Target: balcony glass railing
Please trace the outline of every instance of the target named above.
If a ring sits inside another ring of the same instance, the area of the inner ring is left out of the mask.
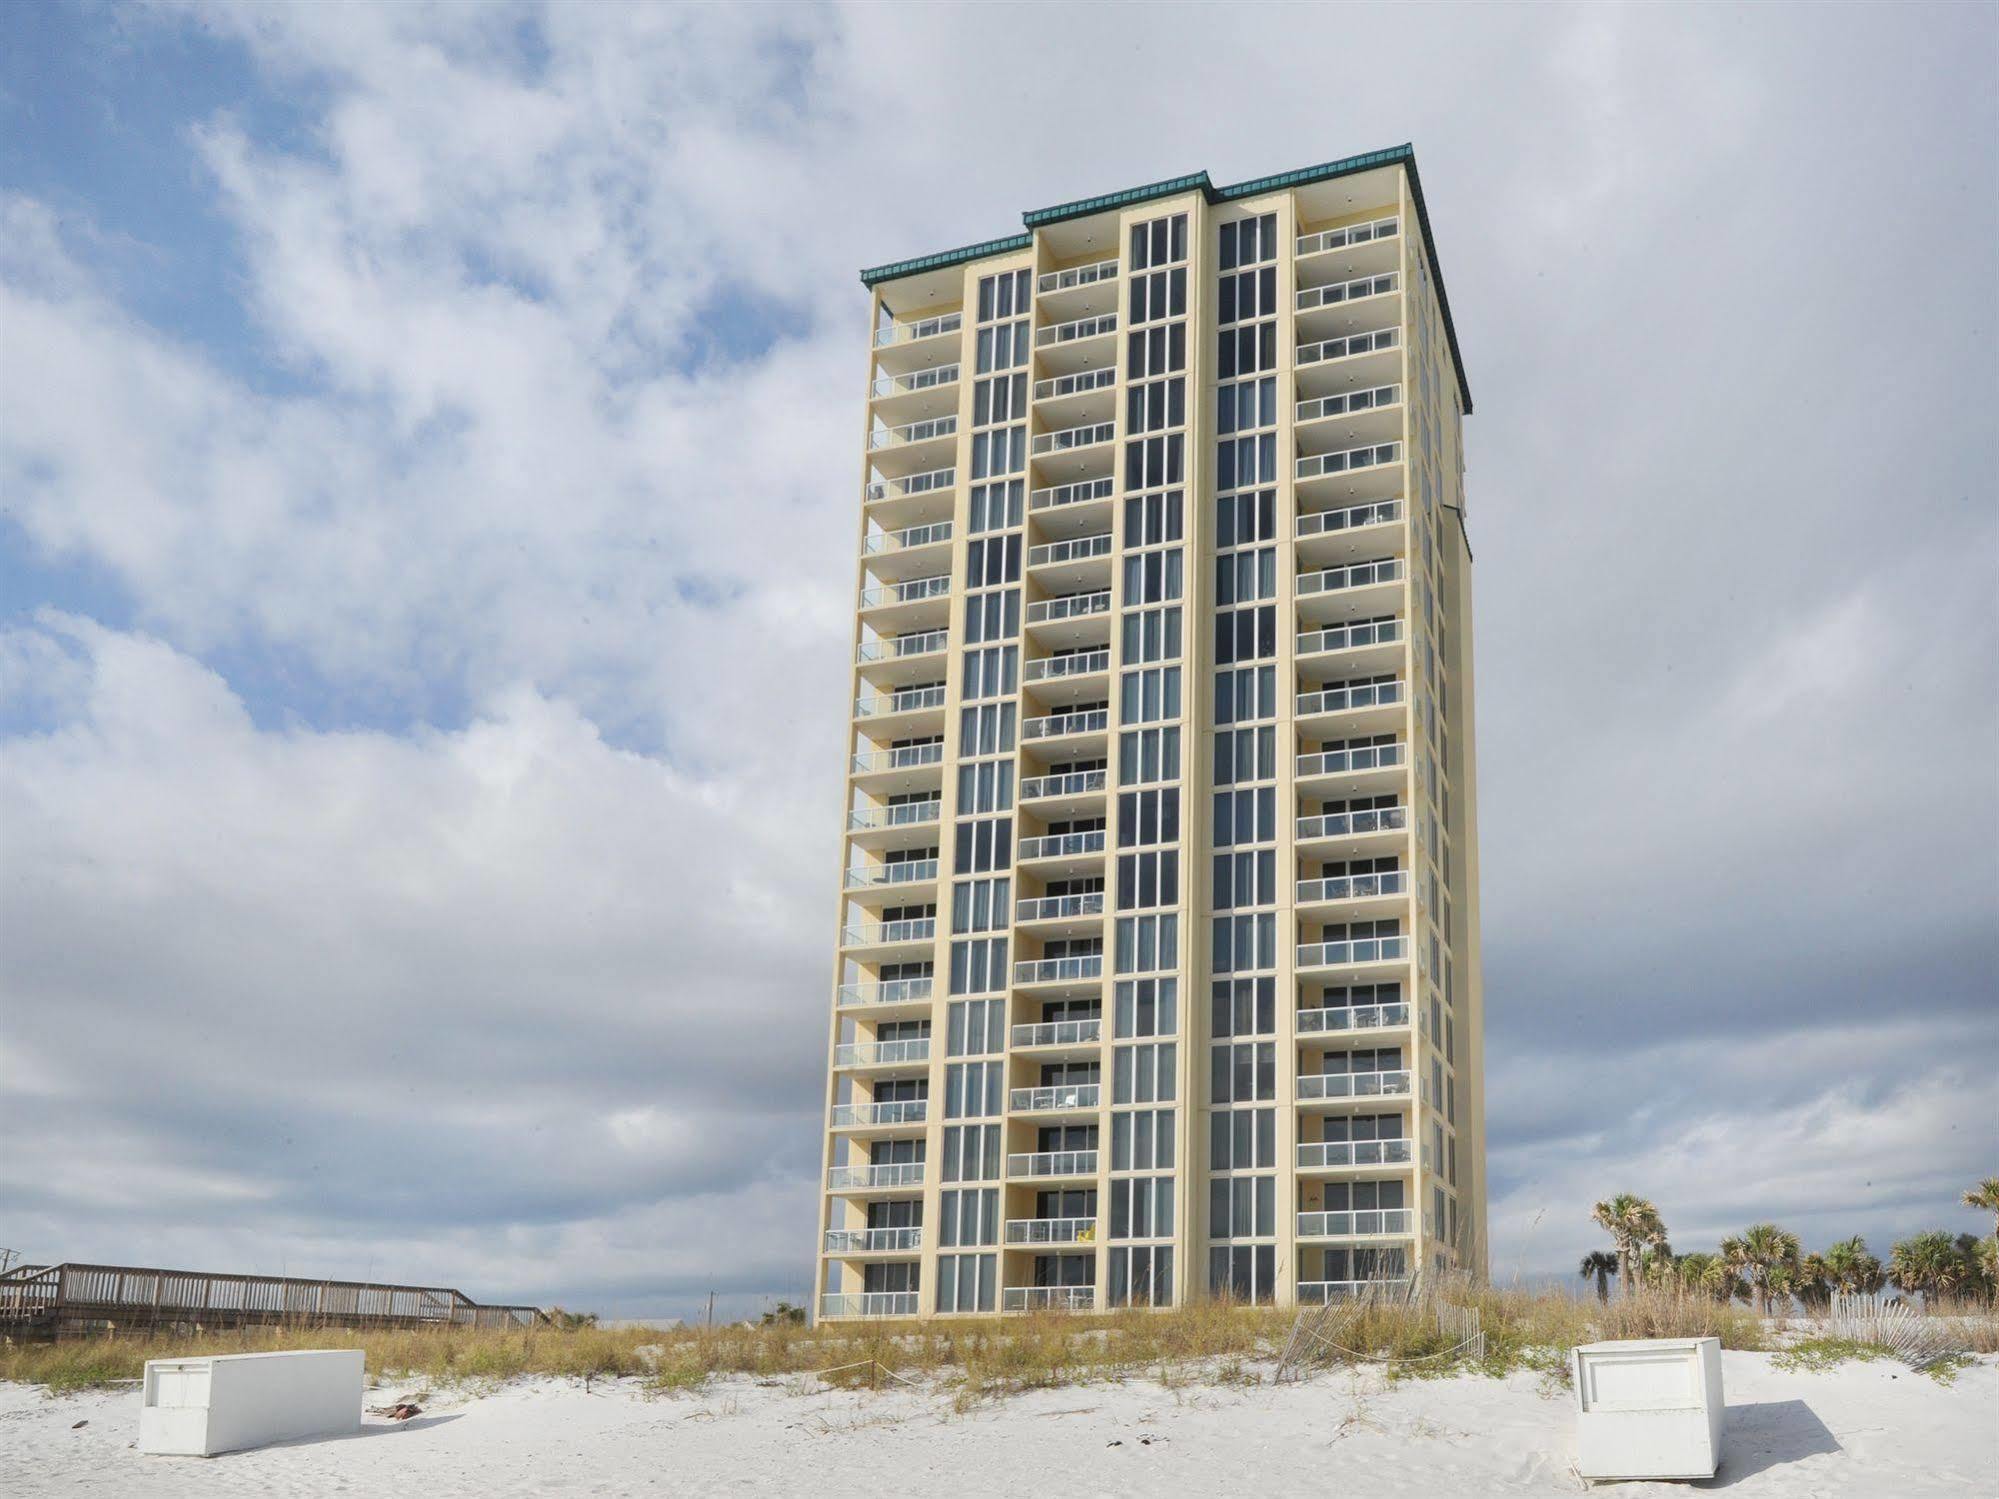
[[[941,741],[856,753],[852,759],[852,768],[855,774],[912,769],[941,764],[943,753]]]
[[[1043,1218],[1006,1220],[1005,1226],[1005,1242],[1010,1245],[1045,1245],[1090,1242],[1096,1237],[1096,1219],[1092,1217],[1047,1219]]]
[[[955,481],[955,468],[945,467],[897,479],[871,481],[866,488],[866,499],[872,502],[890,498],[904,498],[951,488]]]
[[[1024,680],[1028,682],[1055,680],[1063,678],[1089,675],[1107,671],[1109,664],[1109,653],[1107,648],[1029,660],[1025,665]]]
[[[1105,366],[1039,381],[1035,384],[1033,394],[1036,401],[1089,393],[1116,385],[1116,366]]]
[[[1306,968],[1381,962],[1397,962],[1406,960],[1409,954],[1409,939],[1405,936],[1384,937],[1347,940],[1299,945],[1297,963],[1299,967]]]
[[[1301,1100],[1334,1100],[1339,1099],[1406,1096],[1410,1091],[1410,1073],[1406,1070],[1372,1072],[1301,1074],[1298,1079],[1297,1097]]]
[[[910,1065],[927,1062],[930,1052],[929,1037],[868,1043],[845,1043],[835,1048],[835,1065],[841,1067],[856,1067]]]
[[[1062,485],[1035,489],[1030,492],[1030,510],[1038,511],[1070,505],[1108,499],[1113,493],[1114,485],[1111,478],[1106,477],[1073,482]]]
[[[1404,700],[1404,683],[1398,681],[1358,684],[1301,694],[1298,700],[1297,713],[1302,716],[1342,712],[1350,710],[1397,705]]]
[[[1297,775],[1302,778],[1399,767],[1406,762],[1406,744],[1396,743],[1363,746],[1301,755],[1298,760]]]
[[[1030,567],[1086,560],[1109,555],[1112,550],[1112,538],[1109,532],[1038,545],[1030,548],[1028,554],[1028,563]]]
[[[920,1186],[925,1180],[925,1162],[911,1162],[839,1166],[829,1168],[828,1185],[833,1190],[868,1190]]]
[[[1106,731],[1108,723],[1108,709],[1096,709],[1087,711],[1053,714],[1026,719],[1021,727],[1024,741]]]
[[[1302,656],[1395,643],[1403,639],[1402,623],[1398,618],[1339,626],[1301,633],[1297,641],[1297,653]]]
[[[1027,778],[1021,781],[1019,791],[1020,799],[1024,801],[1059,796],[1085,795],[1105,791],[1107,784],[1107,771],[1099,770],[1070,772]]]
[[[1296,406],[1296,420],[1300,423],[1379,409],[1401,403],[1403,389],[1398,383],[1300,402]]]
[[[875,347],[882,348],[959,331],[963,324],[962,312],[954,312],[905,323],[895,323],[877,330],[875,337]]]
[[[1408,1023],[1408,1007],[1404,1002],[1346,1006],[1302,1010],[1297,1013],[1297,1030],[1300,1035],[1333,1033],[1404,1026]]]
[[[877,377],[872,383],[869,394],[877,399],[942,387],[957,382],[960,376],[960,365],[952,364],[914,371],[902,375]]]
[[[1405,1164],[1411,1160],[1410,1142],[1407,1138],[1386,1140],[1301,1142],[1297,1147],[1297,1166],[1303,1169],[1366,1167]]]
[[[1081,618],[1108,613],[1110,608],[1110,593],[1106,590],[1065,596],[1032,602],[1027,606],[1026,621],[1029,625]]]
[[[1370,222],[1299,236],[1296,245],[1296,255],[1303,256],[1366,243],[1371,241],[1395,237],[1399,231],[1399,221],[1395,216]]]
[[[869,449],[876,450],[898,447],[950,436],[957,432],[957,417],[950,415],[922,420],[895,427],[883,427],[872,430],[869,435]]]
[[[841,1006],[895,1005],[927,1001],[933,993],[933,979],[929,975],[888,980],[840,984],[838,991],[838,1001]]]
[[[1406,574],[1402,558],[1388,557],[1300,574],[1296,582],[1296,592],[1301,597],[1391,583],[1401,580]]]
[[[924,1122],[928,1115],[928,1099],[913,1099],[835,1105],[831,1111],[831,1124],[835,1127],[908,1125]]]
[[[1100,1084],[1091,1083],[1072,1085],[1013,1089],[1010,1093],[1010,1109],[1015,1112],[1045,1112],[1050,1111],[1092,1109],[1098,1106],[1100,1095]]]
[[[896,636],[886,636],[863,641],[858,650],[858,661],[864,664],[889,661],[938,652],[946,648],[949,631],[940,629]]]
[[[1033,984],[1053,982],[1071,982],[1098,978],[1102,973],[1102,954],[1084,955],[1026,960],[1015,963],[1013,980],[1018,984]]]
[[[1334,510],[1300,513],[1297,523],[1297,534],[1300,539],[1315,535],[1372,525],[1390,523],[1400,519],[1402,512],[1400,498]]]
[[[1032,837],[1020,840],[1017,856],[1022,861],[1051,857],[1066,857],[1104,852],[1106,844],[1104,829]]]
[[[1337,452],[1305,456],[1297,460],[1296,477],[1302,480],[1399,463],[1401,455],[1401,444],[1396,441]]]
[[[1103,892],[1092,892],[1033,898],[1023,898],[1017,901],[1015,916],[1017,922],[1076,918],[1102,914],[1104,910]]]
[[[1300,817],[1297,821],[1297,837],[1301,840],[1336,838],[1400,830],[1407,826],[1407,808],[1401,805]]]
[[[846,888],[856,889],[930,882],[936,879],[938,872],[938,860],[931,858],[850,867],[846,873]]]
[[[919,1292],[912,1291],[825,1294],[820,1299],[820,1316],[827,1318],[852,1317],[913,1317],[918,1314]]]
[[[1010,1034],[1011,1046],[1018,1047],[1078,1046],[1097,1043],[1101,1038],[1101,1018],[1088,1018],[1012,1026]]]
[[[1297,1286],[1297,1300],[1300,1305],[1322,1305],[1336,1301],[1352,1299],[1381,1299],[1400,1301],[1407,1298],[1411,1285],[1409,1279],[1364,1280],[1299,1282]]]
[[[1020,1286],[1002,1288],[1002,1311],[1056,1310],[1081,1311],[1093,1309],[1095,1303],[1095,1288],[1091,1286]]]
[[[952,582],[947,574],[870,587],[862,590],[859,597],[860,606],[863,610],[918,602],[947,594]]]
[[[941,798],[922,801],[856,808],[850,811],[848,828],[854,832],[922,824],[938,820],[941,812]]]
[[[1110,313],[1041,328],[1036,335],[1036,347],[1051,347],[1114,333],[1118,326],[1117,315]]]
[[[1038,277],[1036,285],[1037,292],[1045,294],[1089,285],[1116,278],[1119,262],[1115,257],[1094,263],[1063,270],[1047,272]]]
[[[1326,902],[1403,895],[1409,890],[1407,871],[1393,870],[1382,872],[1300,881],[1297,888],[1298,903]]]
[[[1403,1208],[1355,1211],[1305,1212],[1298,1215],[1298,1235],[1305,1238],[1395,1236],[1407,1236],[1412,1230],[1413,1210]]]
[[[834,1254],[851,1254],[916,1251],[921,1248],[922,1230],[920,1226],[846,1230],[828,1230],[825,1235],[825,1251]]]
[[[1108,443],[1115,437],[1115,424],[1107,422],[1075,427],[1036,435],[1032,444],[1033,453],[1038,456]]]
[[[908,691],[862,697],[856,700],[854,717],[862,719],[883,717],[941,708],[945,700],[945,687],[931,686]]]
[[[1300,346],[1296,360],[1297,365],[1302,366],[1398,348],[1400,344],[1400,329],[1392,327]]]
[[[1296,299],[1296,310],[1302,312],[1397,291],[1399,287],[1399,275],[1394,271],[1342,282],[1300,289]]]
[[[868,946],[928,942],[934,940],[936,929],[934,916],[881,922],[851,924],[845,927],[843,934],[845,944],[851,946]]]
[[[1011,1154],[1007,1156],[1006,1173],[1009,1178],[1037,1178],[1093,1176],[1097,1171],[1099,1153],[1095,1150],[1067,1151]]]
[[[908,527],[894,531],[882,531],[870,533],[863,542],[863,552],[867,555],[878,555],[948,541],[952,534],[952,524],[948,520],[929,524]]]

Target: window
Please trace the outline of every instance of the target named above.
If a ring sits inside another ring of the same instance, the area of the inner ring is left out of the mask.
[[[1010,639],[1018,635],[1020,626],[1019,589],[1008,588],[1002,591],[970,595],[966,600],[965,615],[965,641],[972,645]],[[1004,552],[996,547],[988,555],[1006,556]],[[1008,539],[1017,542],[1018,537]]]
[[[937,1263],[937,1311],[942,1312],[991,1312],[995,1309],[996,1265],[997,1256],[991,1254],[941,1255]]]
[[[1213,923],[1212,966],[1215,973],[1228,973],[1276,967],[1277,951],[1274,913],[1215,916]]]
[[[1114,1239],[1161,1238],[1173,1236],[1174,1228],[1174,1178],[1170,1176],[1112,1178],[1110,1185],[1110,1224],[1108,1237]]]
[[[1212,1294],[1249,1302],[1271,1302],[1276,1295],[1275,1245],[1214,1246],[1210,1252],[1210,1288]]]
[[[1275,1178],[1271,1176],[1216,1176],[1210,1178],[1210,1237],[1214,1239],[1269,1237],[1275,1235]]]
[[[1275,599],[1277,591],[1276,556],[1274,547],[1237,552],[1217,558],[1216,577],[1217,606],[1224,608],[1253,601]]]
[[[1274,849],[1213,855],[1213,908],[1218,911],[1279,904],[1280,898],[1276,875]]]
[[[1169,1041],[1117,1046],[1113,1052],[1113,1104],[1172,1102],[1176,1096],[1176,1069],[1177,1043]]]
[[[972,534],[1021,526],[1023,517],[1024,481],[1016,479],[973,486],[970,491],[969,530]]]
[[[1213,798],[1213,841],[1218,848],[1275,840],[1275,787],[1262,787],[1215,792]]]
[[[1121,785],[1143,784],[1148,782],[1178,780],[1180,773],[1180,743],[1178,726],[1126,731],[1119,736],[1119,780]]]
[[[947,1183],[962,1181],[998,1181],[1001,1173],[1001,1146],[1003,1126],[999,1124],[979,1125],[946,1125],[943,1131],[942,1142],[943,1165],[942,1180]]]
[[[975,383],[973,423],[978,426],[1024,420],[1027,408],[1027,378],[1025,373],[979,380]]]
[[[972,439],[972,460],[971,477],[975,480],[1018,472],[1025,467],[1027,451],[1027,430],[1024,424],[1009,428],[999,428],[975,434]]]
[[[1275,779],[1275,755],[1274,728],[1266,727],[1219,731],[1214,737],[1214,781],[1217,786]]]
[[[1153,979],[1121,980],[1114,987],[1114,1034],[1117,1039],[1169,1035],[1177,1033],[1177,978],[1168,977]]]
[[[1118,917],[1115,926],[1115,972],[1121,974],[1162,970],[1176,966],[1178,918],[1176,912],[1157,915]]]
[[[1170,264],[1187,259],[1187,214],[1176,214],[1132,226],[1130,233],[1130,266],[1139,270]]]
[[[1172,1266],[1173,1250],[1170,1245],[1118,1247],[1109,1250],[1107,1299],[1110,1306],[1161,1306],[1170,1304],[1172,1299]]]
[[[1251,719],[1276,717],[1278,712],[1275,666],[1257,666],[1218,671],[1216,675],[1216,718],[1218,723],[1227,724]]]
[[[989,992],[1006,988],[1008,980],[1008,938],[1002,936],[954,942],[951,947],[950,994],[955,995]]]
[[[954,843],[955,862],[954,874],[981,873],[1007,869],[1012,862],[1011,843],[1012,820],[1009,816],[959,822]]]
[[[999,1241],[998,1191],[995,1187],[967,1190],[945,1190],[940,1195],[939,1245],[945,1248],[997,1245]]]
[[[979,285],[977,321],[984,322],[1025,314],[1029,308],[1031,271],[1023,268],[981,278]]]
[[[985,1062],[949,1063],[945,1070],[945,1119],[957,1119],[1000,1115],[1002,1108],[1004,1062],[996,1061]]]
[[[1185,323],[1176,322],[1167,325],[1132,331],[1127,336],[1126,380],[1140,380],[1159,375],[1185,372]]]
[[[1182,491],[1170,490],[1161,493],[1128,496],[1125,501],[1125,525],[1124,546],[1134,548],[1181,541],[1182,537]]]
[[[1275,1044],[1269,1041],[1237,1041],[1211,1045],[1211,1103],[1218,1107],[1234,1103],[1272,1101],[1275,1096]]]
[[[952,1057],[997,1053],[1005,1050],[1006,1028],[1005,999],[995,998],[956,1002],[949,1005],[947,1023],[947,1054]]]
[[[1013,804],[1013,764],[1009,759],[967,764],[960,767],[957,776],[958,798],[957,811],[960,815],[1010,810]]]
[[[1274,605],[1264,604],[1236,610],[1224,610],[1216,615],[1215,645],[1217,665],[1224,666],[1240,662],[1276,657],[1278,648],[1278,632]],[[1254,553],[1245,553],[1243,557],[1253,559]]]
[[[1018,646],[1006,646],[965,650],[963,663],[962,696],[967,700],[1011,695],[1016,691],[1018,671]]]
[[[1177,605],[1160,608],[1128,611],[1123,617],[1122,661],[1127,665],[1178,659],[1182,653],[1181,628],[1181,610]]]
[[[1120,854],[1117,860],[1117,910],[1122,911],[1175,904],[1177,898],[1178,850],[1169,850],[1154,852]]]
[[[1223,495],[1217,499],[1217,547],[1226,548],[1249,543],[1274,540],[1276,533],[1276,490],[1262,489],[1257,491]]]
[[[973,589],[1019,582],[1021,555],[1021,534],[1015,532],[1008,535],[974,539],[968,542],[966,588]],[[986,602],[982,600],[969,600],[968,605],[974,606]],[[1017,633],[1017,613],[1016,624],[1009,634]]]
[[[1128,607],[1171,602],[1181,598],[1183,589],[1183,553],[1176,548],[1127,554],[1124,560],[1123,603]]]
[[[1126,442],[1125,481],[1127,487],[1134,490],[1172,487],[1184,483],[1184,435],[1177,433],[1139,438]]]
[[[1221,270],[1228,271],[1275,259],[1278,251],[1275,213],[1269,213],[1220,225],[1219,252]]]
[[[1120,679],[1120,716],[1124,723],[1144,723],[1181,717],[1180,668],[1176,666],[1146,668],[1124,672]]]
[[[1212,1034],[1217,1038],[1272,1034],[1275,1029],[1275,980],[1271,976],[1217,980],[1213,984],[1211,1000]]]
[[[1163,1109],[1122,1111],[1112,1114],[1111,1171],[1170,1169],[1175,1165],[1174,1127],[1175,1110]]]
[[[1015,740],[1016,705],[1012,702],[961,708],[960,754],[965,757],[1012,752]]]
[[[1210,1170],[1220,1172],[1274,1168],[1275,1164],[1275,1114],[1273,1109],[1217,1109],[1210,1113]],[[1257,1231],[1270,1234],[1275,1228],[1265,1228]],[[1217,1231],[1215,1237],[1225,1236]]]
[[[1154,790],[1121,792],[1118,798],[1118,843],[1128,847],[1177,842],[1180,836],[1179,795],[1177,788],[1168,787]]]

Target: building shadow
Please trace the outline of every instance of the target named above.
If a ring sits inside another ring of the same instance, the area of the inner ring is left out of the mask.
[[[1727,1489],[1769,1469],[1817,1455],[1837,1454],[1843,1450],[1829,1429],[1802,1399],[1727,1405],[1720,1463],[1714,1479],[1696,1482],[1693,1487],[1704,1489]]]

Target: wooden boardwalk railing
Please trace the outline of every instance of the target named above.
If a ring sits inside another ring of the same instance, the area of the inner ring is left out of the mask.
[[[69,1263],[49,1266],[19,1266],[0,1276],[0,1332],[53,1335],[59,1331],[108,1326],[126,1330],[163,1325],[210,1327],[289,1324],[358,1327],[528,1327],[546,1319],[532,1306],[483,1306],[454,1289]]]

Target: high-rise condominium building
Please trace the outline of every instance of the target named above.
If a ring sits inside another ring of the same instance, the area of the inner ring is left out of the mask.
[[[873,296],[858,532],[854,656],[816,1307],[825,1319],[1179,1304],[1211,1296],[1307,1303],[1453,1268],[1484,1271],[1485,1198],[1470,553],[1464,522],[1461,418],[1472,409],[1412,151],[1404,147],[1217,189],[1205,173],[1025,213],[1025,233],[864,271]]]

